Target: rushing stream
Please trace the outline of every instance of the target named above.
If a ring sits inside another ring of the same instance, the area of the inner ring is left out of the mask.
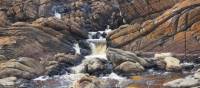
[[[158,71],[151,69],[149,69],[149,70],[139,75],[132,76],[128,77],[124,77],[120,76],[113,72],[106,74],[102,74],[102,76],[99,76],[99,78],[105,80],[114,79],[120,81],[115,85],[118,85],[119,88],[123,87],[130,88],[162,88],[162,85],[163,83],[171,81],[175,79],[181,78],[189,74],[190,74],[190,72],[184,73],[182,73]],[[38,88],[70,88],[72,87],[74,82],[78,80],[85,75],[81,73],[81,69],[84,67],[82,63],[79,64],[79,65],[72,67],[69,68],[72,70],[72,73],[67,73],[66,71],[66,74],[59,76],[50,77],[46,76],[42,76],[38,78],[34,79],[34,81],[38,86]],[[93,32],[89,32],[89,39],[85,40],[88,42],[91,49],[92,53],[91,55],[85,56],[85,60],[82,61],[88,60],[94,58],[98,58],[107,60],[106,53],[106,47],[107,49],[106,43],[105,34],[109,32],[110,31],[109,26],[108,27],[105,31]],[[77,43],[78,44],[74,44],[74,49],[76,50],[76,54],[81,54],[79,44]],[[112,70],[112,65],[108,63],[110,70]],[[191,65],[193,64],[187,63],[184,65]]]

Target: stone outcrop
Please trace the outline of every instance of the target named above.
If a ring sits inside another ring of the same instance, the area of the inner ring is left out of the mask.
[[[168,9],[175,5],[177,3],[181,1],[182,0],[118,0],[119,6],[122,14],[124,18],[127,22],[128,23],[140,23],[147,20],[152,19],[158,16]]]
[[[29,57],[36,57],[36,58],[40,57],[44,57],[45,58],[49,56],[47,55],[53,55],[57,53],[75,53],[75,49],[73,49],[73,43],[80,39],[88,38],[87,37],[87,32],[78,29],[74,29],[67,27],[66,23],[61,20],[51,17],[49,18],[42,18],[35,21],[31,24],[22,22],[18,22],[6,28],[0,28],[0,36],[1,34],[0,41],[0,45],[1,47],[0,54],[5,56],[9,58],[15,58],[20,56]]]
[[[150,65],[150,63],[143,58],[139,57],[135,54],[128,51],[124,51],[119,49],[109,48],[107,50],[107,54],[106,52],[108,60],[111,61],[112,65],[113,65],[113,69],[117,71],[118,72],[127,73],[132,74],[129,72],[135,73],[144,71],[144,67],[149,67]],[[126,67],[129,66],[128,68]]]
[[[40,62],[36,60],[31,58],[21,57],[22,58],[14,59],[10,60],[0,64],[0,78],[13,77],[28,79],[31,79],[39,76],[44,74],[45,70],[43,65],[41,64],[40,63]]]
[[[151,19],[159,15],[164,11],[180,1],[182,0],[167,0],[161,1],[151,0],[145,1],[147,0],[131,0],[127,1],[121,0],[66,0],[58,0],[60,1],[54,0],[10,0],[12,1],[4,0],[0,0],[0,9],[4,10],[6,16],[10,22],[25,21],[31,22],[32,21],[38,18],[43,17],[47,17],[54,16],[55,12],[62,14],[62,17],[64,21],[74,23],[82,29],[91,30],[93,31],[105,29],[107,25],[109,25],[113,28],[116,28],[125,23],[129,23],[133,20],[139,22],[144,21],[148,19]],[[144,19],[142,18],[145,17]]]
[[[122,26],[117,29],[116,29],[107,36],[108,44],[111,48],[112,47],[118,48],[130,51],[153,52],[166,52],[179,53],[184,54],[186,50],[187,55],[188,54],[199,54],[200,47],[198,46],[200,45],[199,40],[199,25],[200,5],[200,1],[198,0],[181,0],[180,2],[174,5],[174,6],[167,10],[162,14],[153,19],[148,20],[141,23],[136,22],[132,25],[128,25]],[[159,6],[163,6],[161,5],[156,5]]]

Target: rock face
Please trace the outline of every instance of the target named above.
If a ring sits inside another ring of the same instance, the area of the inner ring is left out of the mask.
[[[150,65],[146,60],[142,58],[137,56],[136,54],[126,51],[121,50],[119,49],[109,48],[107,51],[107,56],[108,60],[112,62],[114,70],[124,72],[122,73],[127,73],[132,72],[132,73],[136,72],[140,72],[144,70],[144,67],[148,67]],[[128,66],[130,67],[127,67]]]
[[[31,79],[41,75],[44,74],[45,70],[43,65],[41,64],[40,63],[40,62],[36,60],[31,58],[21,57],[22,58],[14,59],[10,60],[4,63],[1,63],[0,66],[0,78],[10,77],[14,77],[27,79]]]
[[[53,55],[57,53],[75,53],[75,49],[73,49],[73,43],[79,39],[82,39],[87,38],[87,32],[81,31],[83,30],[69,28],[66,23],[58,19],[51,17],[49,18],[42,18],[35,21],[31,24],[20,22],[18,22],[7,28],[0,28],[0,36],[1,34],[0,41],[0,45],[1,47],[0,54],[5,56],[9,58],[16,58],[20,56],[29,57],[39,58],[42,57],[48,57],[48,55]]]
[[[133,25],[122,26],[112,32],[107,36],[108,44],[111,48],[112,47],[118,48],[130,51],[153,52],[166,52],[179,53],[184,54],[186,50],[187,55],[188,54],[199,54],[200,47],[197,47],[200,45],[199,40],[199,31],[200,29],[199,24],[200,6],[199,8],[200,2],[199,0],[182,0],[169,9],[165,10],[165,12],[159,16],[156,17],[152,19],[147,20],[141,23],[134,22]],[[156,6],[163,6],[161,5],[153,5]],[[169,0],[164,0],[167,1]]]
[[[133,20],[138,22],[153,18],[161,14],[165,10],[171,7],[175,4],[182,0],[169,0],[161,1],[147,0],[149,1],[133,0],[126,1],[122,0],[66,0],[58,0],[60,1],[54,0],[14,0],[10,1],[6,0],[0,0],[0,9],[4,10],[6,16],[10,22],[24,21],[28,21],[29,22],[34,20],[38,18],[45,17],[54,16],[56,12],[57,13],[60,13],[65,21],[69,23],[73,23],[77,25],[81,29],[91,30],[93,31],[105,29],[108,24],[112,27],[110,28],[116,28],[125,23],[129,23]],[[142,18],[145,17],[144,19]]]
[[[129,23],[131,22],[132,23],[136,22],[139,23],[149,19],[152,19],[161,14],[166,10],[170,8],[181,0],[161,0],[163,1],[157,0],[118,0],[121,11],[121,13],[122,13],[125,20]]]

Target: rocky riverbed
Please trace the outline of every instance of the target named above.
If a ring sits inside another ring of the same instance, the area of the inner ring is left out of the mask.
[[[198,88],[200,85],[200,70],[200,41],[200,0],[0,0],[0,88],[166,88]]]

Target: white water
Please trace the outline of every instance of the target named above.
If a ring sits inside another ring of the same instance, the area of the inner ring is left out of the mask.
[[[85,74],[82,74],[82,69],[84,69],[84,63],[88,61],[94,59],[92,58],[97,58],[107,60],[106,53],[106,39],[102,37],[101,37],[98,39],[92,39],[92,36],[96,34],[97,32],[90,32],[88,36],[89,36],[90,39],[85,40],[88,42],[89,42],[91,50],[92,50],[92,54],[84,57],[86,58],[78,65],[70,68],[72,71],[72,73],[68,74],[70,73],[63,74],[65,75],[50,77],[46,76],[42,76],[35,79],[33,80],[38,83],[42,83],[42,88],[68,88],[72,87],[75,82],[81,78],[85,76]],[[112,73],[111,74],[107,74],[109,75],[99,77],[99,79],[108,80],[113,79],[118,81],[118,83],[117,85],[121,86],[122,84],[126,84],[128,82],[126,78],[116,75],[118,74]],[[81,54],[80,49],[81,49],[78,43],[77,43],[73,45],[74,50],[75,48],[76,54]],[[104,33],[105,32],[106,34],[110,32],[111,30],[108,25],[105,31],[99,31],[100,33]],[[112,69],[112,65],[108,64],[107,64],[108,69]],[[55,82],[54,84],[48,82],[51,81]],[[130,83],[130,80],[129,81]]]
[[[56,12],[55,11],[54,15],[56,18],[61,19],[61,17],[62,17],[60,13]]]
[[[75,43],[73,48],[75,49],[75,53],[77,54],[81,54],[80,49],[80,47],[78,43]]]

